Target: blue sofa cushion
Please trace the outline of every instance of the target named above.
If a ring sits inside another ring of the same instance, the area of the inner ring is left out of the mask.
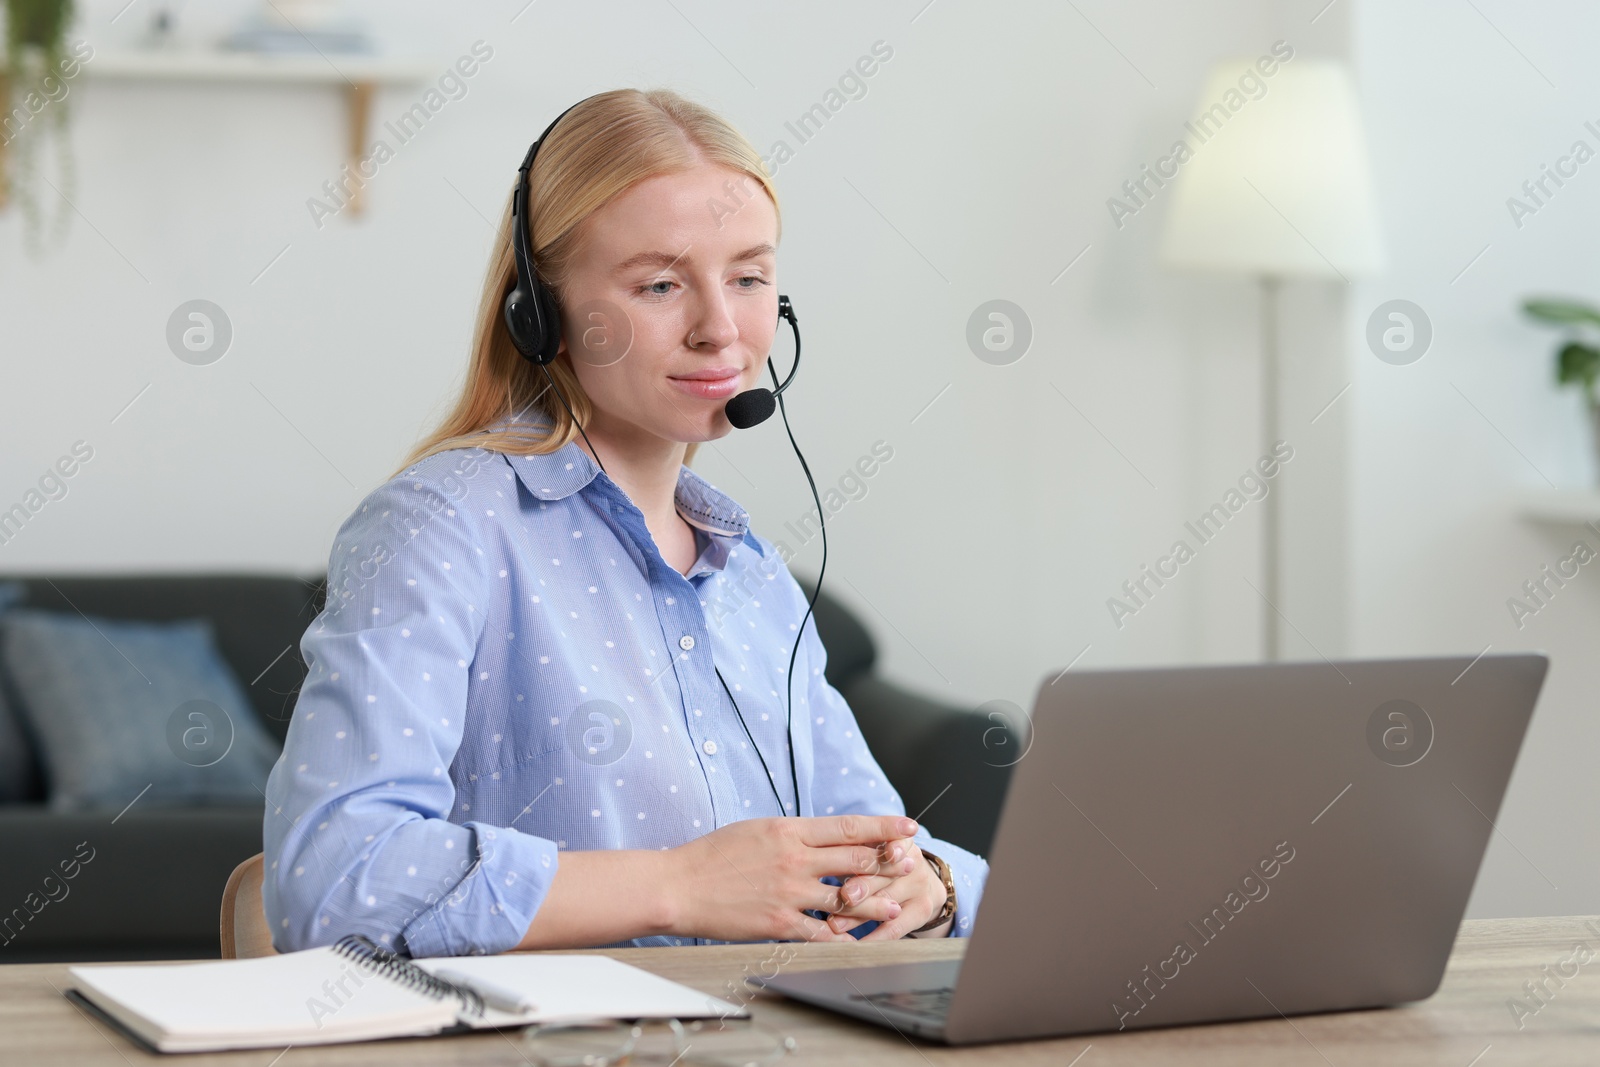
[[[245,691],[217,650],[212,625],[204,619],[159,622],[128,621],[16,607],[0,616],[0,670],[8,677],[19,715],[35,740],[48,784],[49,805],[56,810],[122,809],[137,798],[141,807],[212,805],[258,805],[278,746],[256,719]]]

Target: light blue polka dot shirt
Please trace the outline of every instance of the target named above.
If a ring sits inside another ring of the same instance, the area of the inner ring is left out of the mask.
[[[678,512],[697,530],[698,558],[686,576],[662,560],[639,509],[579,446],[570,443],[551,455],[520,457],[471,447],[436,453],[371,492],[340,528],[330,556],[326,607],[301,639],[308,672],[266,794],[264,903],[277,950],[290,952],[358,933],[415,956],[494,954],[518,945],[552,882],[564,850],[671,848],[737,820],[795,813],[783,694],[791,650],[808,602],[772,543],[750,531],[748,512],[685,465],[674,493]],[[800,815],[907,813],[863,740],[851,710],[824,675],[826,652],[808,620],[794,669],[794,736]],[[988,869],[985,859],[918,829],[917,843],[950,864],[959,897],[951,934],[969,935]],[[712,944],[708,939],[655,936],[620,945]],[[743,714],[749,737],[712,666],[716,664]]]

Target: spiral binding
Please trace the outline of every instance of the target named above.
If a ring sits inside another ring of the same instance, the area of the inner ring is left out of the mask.
[[[439,999],[455,996],[460,999],[463,1009],[475,1017],[482,1017],[485,1011],[484,1001],[476,991],[440,978],[417,966],[408,959],[379,946],[366,936],[359,934],[342,936],[333,946],[334,951],[359,963],[365,968],[409,989]]]

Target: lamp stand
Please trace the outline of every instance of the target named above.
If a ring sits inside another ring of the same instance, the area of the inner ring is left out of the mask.
[[[1277,325],[1281,278],[1264,273],[1260,276],[1261,298],[1261,340],[1262,430],[1265,440],[1265,451],[1269,456],[1279,436],[1279,344]],[[1262,503],[1262,590],[1264,602],[1262,616],[1262,654],[1265,661],[1275,661],[1280,657],[1278,616],[1280,597],[1280,498],[1283,490],[1281,484],[1270,488]]]

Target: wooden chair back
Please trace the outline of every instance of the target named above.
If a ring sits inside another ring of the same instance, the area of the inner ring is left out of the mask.
[[[220,921],[221,955],[224,959],[251,958],[276,954],[266,916],[261,892],[264,874],[264,855],[259,853],[237,865],[228,879],[222,900]]]

